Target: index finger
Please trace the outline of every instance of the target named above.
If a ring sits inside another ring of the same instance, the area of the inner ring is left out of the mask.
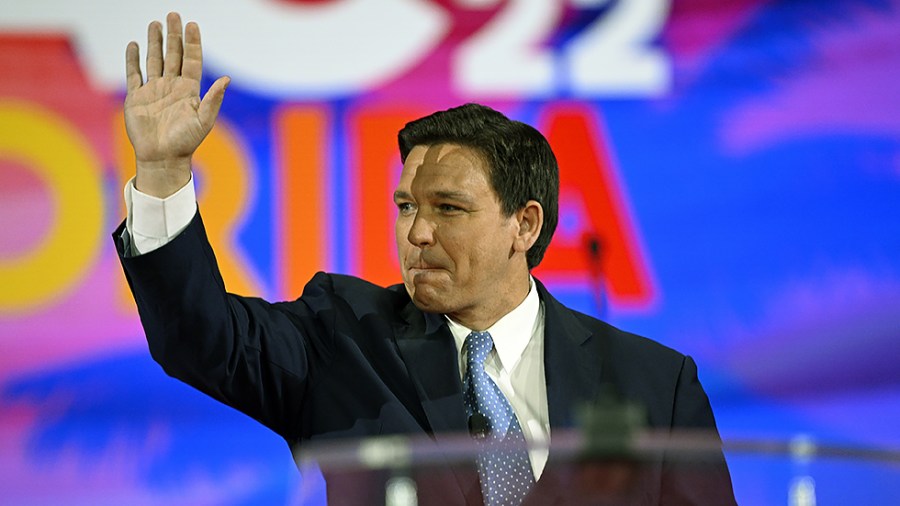
[[[196,22],[189,22],[185,27],[184,52],[184,57],[182,67],[182,77],[185,78],[195,80],[199,82],[202,76],[202,48],[199,27]]]
[[[128,45],[126,49],[126,78],[127,92],[131,92],[140,87],[143,83],[139,61],[139,49],[137,43],[132,41]]]

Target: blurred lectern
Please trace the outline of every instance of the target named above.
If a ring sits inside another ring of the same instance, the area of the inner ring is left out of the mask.
[[[644,430],[644,413],[640,408],[615,401],[611,398],[583,408],[580,414],[580,430],[556,430],[551,435],[551,443],[539,446],[550,453],[547,465],[524,504],[565,504],[591,505],[658,504],[663,495],[699,491],[716,500],[708,504],[731,504],[731,483],[722,455],[721,443],[717,434],[657,432]],[[409,437],[399,435],[358,440],[321,441],[307,444],[297,454],[300,468],[315,462],[326,477],[329,504],[402,506],[427,505],[481,504],[482,500],[475,462],[481,448],[468,433]]]
[[[666,472],[666,480],[678,480],[678,487],[697,490],[723,488],[722,454],[718,436],[700,433],[666,434],[647,432],[632,434],[627,443],[612,440],[592,441],[580,431],[558,431],[552,434],[552,443],[542,448],[549,450],[549,460],[540,478],[524,504],[572,504],[587,505],[658,504],[660,500],[660,484]],[[475,462],[479,448],[467,433],[430,438],[394,436],[309,444],[302,452],[298,466],[317,464],[327,479],[329,504],[407,506],[414,505],[481,504],[481,497]],[[724,484],[730,490],[730,481]]]

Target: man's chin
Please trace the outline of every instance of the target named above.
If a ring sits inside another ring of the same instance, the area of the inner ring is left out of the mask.
[[[421,283],[414,283],[414,287],[410,292],[411,298],[416,307],[425,312],[438,313],[444,313],[448,311],[447,298],[441,295],[446,292],[437,289],[429,284]]]
[[[412,301],[415,306],[421,311],[427,313],[443,314],[445,311],[441,310],[443,309],[432,304],[428,301],[424,301],[413,297]]]

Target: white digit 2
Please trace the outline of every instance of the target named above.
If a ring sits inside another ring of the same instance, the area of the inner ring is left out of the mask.
[[[612,7],[610,12],[600,18],[576,37],[563,51],[571,90],[576,95],[660,95],[669,89],[671,78],[670,62],[668,57],[661,49],[651,45],[652,41],[659,33],[668,14],[671,0],[619,0]]]
[[[459,90],[464,93],[480,95],[544,95],[553,91],[554,79],[553,53],[539,46],[552,33],[561,16],[563,6],[557,1],[509,0],[507,6],[494,16],[484,28],[461,44],[453,62],[453,73]]]

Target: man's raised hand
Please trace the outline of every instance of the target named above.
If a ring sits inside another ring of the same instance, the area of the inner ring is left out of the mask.
[[[162,26],[156,20],[149,25],[146,66],[147,79],[144,83],[140,68],[138,43],[130,42],[126,50],[127,95],[124,108],[126,130],[135,153],[137,167],[135,185],[139,191],[164,199],[185,185],[190,179],[191,156],[213,127],[221,105],[229,78],[223,76],[214,82],[201,101],[199,94],[202,69],[202,53],[199,26],[193,22],[186,24],[183,37],[181,18],[177,13],[169,13],[167,17],[166,53],[163,58]]]

